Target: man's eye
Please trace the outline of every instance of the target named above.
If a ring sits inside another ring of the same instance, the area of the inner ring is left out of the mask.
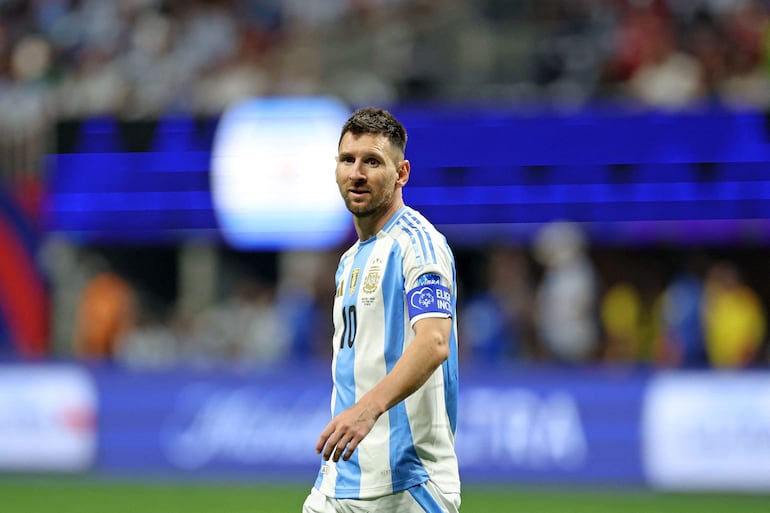
[[[373,158],[370,158],[366,160],[366,164],[372,166],[377,166],[379,163],[379,161]]]

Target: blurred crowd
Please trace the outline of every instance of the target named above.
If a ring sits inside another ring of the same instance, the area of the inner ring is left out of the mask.
[[[22,107],[56,118],[110,113],[133,118],[172,112],[219,113],[230,103],[248,95],[285,94],[333,94],[353,104],[418,100],[544,102],[570,107],[599,98],[630,98],[659,107],[683,107],[707,100],[766,106],[770,103],[768,4],[761,0],[389,0],[275,0],[1,0],[0,5],[0,105]]]
[[[770,103],[770,4],[761,0],[73,0],[0,0],[0,180],[17,181],[41,174],[44,153],[56,143],[52,125],[59,120],[110,114],[125,119],[152,119],[163,113],[213,117],[243,97],[263,95],[334,95],[354,106],[369,104],[385,105],[408,102],[477,103],[532,108],[536,106],[570,110],[599,100],[662,109],[684,109],[717,103],[736,108],[766,108]]]
[[[694,249],[645,253],[638,251],[590,247],[579,225],[559,221],[543,227],[529,246],[494,245],[482,248],[457,248],[459,290],[458,317],[462,361],[490,365],[598,365],[637,368],[742,369],[769,366],[770,356],[767,334],[767,286],[760,254],[755,259]],[[164,304],[146,290],[153,277],[123,273],[120,266],[105,262],[85,268],[71,345],[66,350],[85,358],[110,361],[142,368],[166,368],[175,366],[249,368],[302,360],[328,361],[332,348],[331,302],[335,293],[333,278],[339,251],[304,253],[287,252],[271,254],[272,263],[235,261],[222,261],[218,290],[209,304],[188,310],[170,295]]]
[[[466,298],[460,316],[466,357],[488,363],[499,361],[527,361],[563,364],[597,364],[639,367],[737,369],[768,366],[766,290],[761,268],[747,258],[700,249],[659,250],[650,252],[589,247],[579,225],[557,222],[543,227],[530,249],[499,247],[487,251],[482,265],[483,287]]]
[[[169,113],[216,116],[232,103],[248,96],[332,94],[353,105],[411,102],[469,102],[574,109],[591,102],[610,101],[662,109],[683,109],[717,102],[733,108],[770,108],[770,3],[757,0],[0,0],[0,180],[6,183],[40,175],[44,154],[52,142],[52,126],[57,120],[103,115],[139,120]],[[531,247],[499,246],[460,252],[462,357],[487,362],[615,363],[683,367],[745,367],[767,364],[765,291],[759,291],[738,262],[701,255],[679,255],[676,265],[651,259],[633,264],[627,256],[588,247],[579,229],[559,223],[545,229]],[[148,367],[175,365],[253,365],[328,355],[331,335],[330,304],[337,253],[275,255],[276,273],[247,272],[223,281],[210,304],[187,306],[177,297],[156,298],[137,277],[121,272],[107,259],[84,258],[55,307],[73,321],[53,330],[66,344],[58,351]]]

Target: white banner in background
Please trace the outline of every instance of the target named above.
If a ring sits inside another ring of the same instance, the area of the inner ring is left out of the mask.
[[[770,376],[766,373],[697,373],[673,372],[661,374],[651,380],[644,404],[642,432],[642,457],[648,481],[655,487],[674,490],[711,490],[770,491]]]
[[[462,464],[471,467],[483,466],[504,469],[518,468],[533,471],[575,471],[585,466],[589,451],[584,424],[576,398],[568,390],[556,390],[542,393],[522,388],[489,388],[472,386],[467,388],[462,397],[462,413],[459,420],[457,446],[458,458]]]
[[[23,471],[80,471],[89,467],[93,461],[96,448],[96,391],[89,375],[77,367],[40,365],[0,365],[0,470]]]

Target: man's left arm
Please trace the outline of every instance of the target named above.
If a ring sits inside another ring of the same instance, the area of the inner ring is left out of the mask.
[[[408,397],[422,386],[434,372],[450,355],[449,343],[453,322],[452,317],[427,317],[419,320],[413,326],[415,336],[393,368],[378,384],[351,407],[334,417],[322,432],[317,443],[316,451],[323,454],[324,460],[333,459],[336,463],[341,457],[345,460],[349,459],[360,442],[370,431],[380,415]]]

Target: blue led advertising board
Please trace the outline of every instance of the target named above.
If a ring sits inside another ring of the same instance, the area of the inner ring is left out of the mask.
[[[541,224],[564,219],[583,224],[594,242],[612,244],[767,243],[770,239],[770,147],[767,118],[762,112],[712,110],[694,113],[626,112],[599,108],[575,113],[522,114],[509,109],[400,107],[391,108],[409,130],[407,155],[413,166],[404,199],[445,231],[455,244],[475,244],[502,237],[528,239]],[[218,119],[172,117],[150,121],[126,122],[109,118],[87,119],[59,124],[56,152],[48,156],[44,217],[46,230],[83,242],[174,243],[192,238],[220,241],[241,249],[323,248],[338,245],[353,229],[333,183],[334,155],[341,125],[352,109],[331,98],[273,98],[242,101]]]

